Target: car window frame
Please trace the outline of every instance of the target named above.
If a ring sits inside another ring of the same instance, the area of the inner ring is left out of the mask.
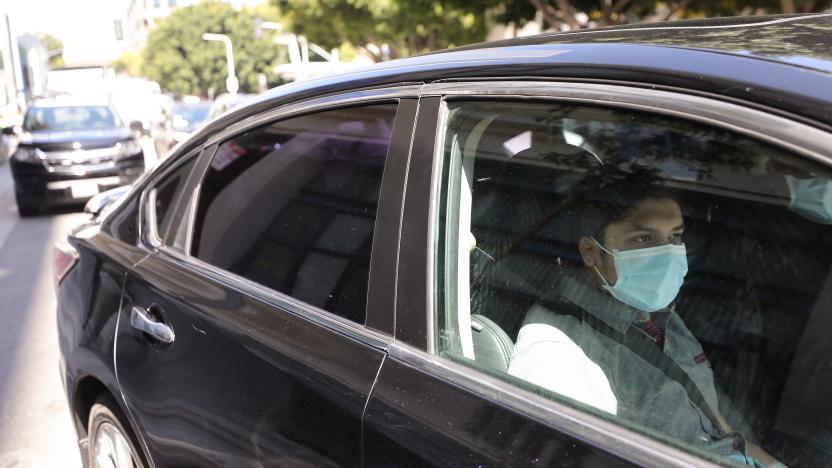
[[[146,233],[148,226],[145,207],[146,199],[146,194],[148,187],[156,183],[161,174],[167,173],[172,166],[179,164],[179,159],[185,154],[202,149],[204,142],[200,139],[193,139],[173,149],[168,157],[158,161],[153,167],[149,168],[138,177],[123,196],[112,202],[112,206],[108,206],[96,219],[105,230],[109,231],[112,220],[116,218],[133,202],[137,202],[136,227],[136,240],[129,243],[147,251],[154,251],[157,247],[150,245],[146,239]]]
[[[426,284],[429,310],[425,314],[429,322],[421,333],[409,331],[403,341],[414,347],[433,353],[435,341],[433,337],[433,286],[435,226],[441,180],[443,141],[442,129],[447,119],[447,100],[518,100],[599,106],[653,113],[717,127],[768,143],[832,168],[832,134],[817,127],[732,102],[727,102],[679,92],[648,89],[619,85],[567,82],[494,81],[490,82],[471,81],[428,84],[423,88],[421,100],[440,99],[438,111],[433,117],[420,114],[418,118],[437,122],[431,140],[415,140],[432,142],[432,166],[428,183],[423,183],[423,188],[430,192],[428,230],[428,260]],[[416,314],[408,304],[400,302],[396,318],[406,319]],[[413,156],[420,148],[412,148],[411,164],[416,160]],[[406,282],[407,287],[418,287],[418,283]],[[403,216],[414,216],[411,212]]]
[[[396,339],[388,349],[390,357],[425,372],[436,375],[452,384],[495,401],[504,406],[626,459],[649,465],[685,466],[711,464],[710,461],[615,423],[541,396],[469,366],[438,356],[434,302],[438,213],[444,154],[444,132],[448,114],[447,102],[453,100],[486,100],[547,102],[610,107],[658,114],[717,127],[768,143],[832,168],[832,134],[813,126],[753,107],[675,91],[663,91],[619,85],[552,81],[548,82],[511,80],[486,82],[468,81],[429,84],[425,86],[415,132],[420,135],[414,140],[432,142],[411,150],[410,173],[427,174],[427,180],[409,179],[403,216],[412,233],[402,232],[402,243],[426,247],[426,251],[420,254],[425,260],[424,268],[415,272],[402,270],[408,263],[400,259],[399,281],[396,288],[397,297],[418,299],[397,301],[396,324],[421,325],[418,329],[404,330],[398,325]],[[419,157],[419,152],[430,153],[431,158]]]
[[[166,244],[167,239],[162,238],[157,231],[157,222],[155,210],[153,206],[154,197],[152,193],[166,178],[186,164],[194,161],[194,165],[188,175],[182,188],[175,194],[171,208],[171,216],[175,216],[178,212],[185,208],[181,202],[184,196],[192,187],[204,147],[200,145],[184,154],[152,176],[143,187],[140,202],[140,221],[139,242],[150,251],[167,250],[176,250]]]
[[[401,202],[389,194],[402,189],[410,152],[412,133],[421,84],[405,84],[343,92],[292,103],[262,112],[233,123],[221,131],[207,138],[186,189],[193,191],[192,202],[186,207],[195,214],[203,182],[215,153],[220,144],[244,133],[278,121],[315,113],[359,106],[390,103],[397,105],[393,128],[382,180],[377,211],[376,230],[383,210],[388,223],[399,224],[401,217]],[[392,340],[394,311],[384,306],[384,299],[394,296],[394,284],[386,284],[376,278],[394,274],[396,265],[383,265],[383,257],[375,253],[385,249],[377,244],[377,230],[374,235],[368,288],[378,285],[380,290],[367,295],[367,315],[363,324],[355,322],[208,263],[192,255],[190,251],[195,219],[191,215],[188,219],[187,252],[182,252],[165,245],[149,246],[151,250],[166,259],[265,302],[299,315],[327,328],[354,338],[380,349],[385,349]],[[148,224],[149,193],[153,186],[151,182],[142,193],[141,207],[144,212],[140,217],[143,225]],[[388,249],[398,246],[398,236],[387,236],[385,244]]]

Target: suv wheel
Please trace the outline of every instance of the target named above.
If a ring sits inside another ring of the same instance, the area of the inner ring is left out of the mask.
[[[111,397],[104,395],[98,399],[91,409],[88,422],[88,459],[90,468],[141,468],[144,467],[129,431],[125,429],[126,424],[121,412]]]

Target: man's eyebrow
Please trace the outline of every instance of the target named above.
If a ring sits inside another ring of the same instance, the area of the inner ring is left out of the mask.
[[[637,224],[635,224],[631,226],[633,227],[627,228],[625,232],[629,232],[644,231],[651,232],[655,231],[655,229],[645,226]]]
[[[654,228],[637,224],[636,224],[625,232],[632,232],[641,231],[654,232],[658,230]],[[685,226],[684,223],[670,229],[674,231],[679,230],[684,230]]]

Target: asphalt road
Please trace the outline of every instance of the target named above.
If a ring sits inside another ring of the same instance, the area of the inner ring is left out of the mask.
[[[0,468],[81,468],[81,462],[71,418],[58,369],[59,355],[55,314],[55,297],[52,279],[52,244],[74,226],[89,218],[84,213],[65,210],[24,219],[18,217],[9,165],[5,163],[0,166]],[[148,168],[156,161],[150,145],[144,144]]]
[[[55,315],[55,298],[52,280],[51,245],[73,226],[83,221],[87,216],[82,213],[53,214],[21,219],[17,214],[10,171],[7,163],[0,166],[0,468],[49,467],[80,467],[81,463],[71,419],[58,370],[59,356]]]

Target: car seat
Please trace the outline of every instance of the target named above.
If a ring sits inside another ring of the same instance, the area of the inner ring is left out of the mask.
[[[505,331],[492,320],[482,315],[471,315],[471,323],[474,352],[476,362],[490,369],[505,373],[508,369],[514,345],[514,343]]]

